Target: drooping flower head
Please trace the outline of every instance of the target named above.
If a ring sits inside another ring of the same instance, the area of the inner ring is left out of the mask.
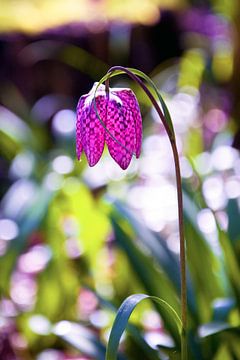
[[[77,106],[76,145],[77,157],[80,159],[83,149],[85,153],[90,166],[94,166],[99,160],[103,152],[105,142],[106,142],[109,152],[112,157],[119,165],[122,169],[126,169],[129,165],[134,153],[138,159],[140,155],[142,138],[142,122],[140,110],[138,102],[134,94],[131,89],[119,88],[110,88],[107,95],[104,85],[99,85],[95,95],[96,82],[89,93],[81,97]],[[99,116],[98,118],[94,105],[94,93],[97,108]]]

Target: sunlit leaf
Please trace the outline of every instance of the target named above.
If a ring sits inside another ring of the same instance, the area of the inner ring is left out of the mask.
[[[224,331],[240,331],[240,328],[238,327],[234,327],[225,322],[216,321],[211,323],[203,324],[203,325],[199,327],[199,331],[198,332],[200,337],[202,338],[221,333]]]
[[[216,321],[226,321],[230,313],[236,304],[235,303],[234,298],[218,298],[220,299],[216,299],[213,304],[213,320]]]
[[[128,297],[122,304],[119,309],[114,322],[110,335],[107,348],[106,355],[106,360],[117,360],[117,353],[120,339],[123,333],[127,326],[129,318],[137,305],[143,300],[148,299],[157,302],[159,306],[169,313],[170,313],[177,326],[180,336],[182,326],[181,321],[174,309],[166,302],[158,297],[150,296],[143,294],[136,294]]]

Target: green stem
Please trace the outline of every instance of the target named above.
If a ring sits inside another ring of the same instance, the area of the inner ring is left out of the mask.
[[[118,70],[123,71],[131,78],[138,83],[145,92],[151,101],[157,112],[162,122],[170,141],[171,146],[173,154],[175,169],[177,191],[178,207],[178,220],[179,230],[180,252],[180,261],[181,283],[181,318],[182,322],[181,343],[181,360],[187,360],[187,318],[187,294],[186,271],[186,262],[185,243],[184,232],[183,209],[182,188],[180,166],[179,161],[179,157],[176,142],[175,134],[170,128],[162,111],[154,96],[142,80],[128,69],[120,66],[115,66],[108,70],[108,74]]]
[[[182,191],[181,180],[181,175],[180,171],[179,158],[176,143],[175,141],[171,143],[174,158],[177,188],[178,208],[179,235],[180,239],[180,260],[181,282],[181,318],[182,322],[181,345],[181,360],[187,360],[187,341],[186,337],[187,325],[187,296],[186,273],[186,262],[185,245],[184,232],[183,209]]]

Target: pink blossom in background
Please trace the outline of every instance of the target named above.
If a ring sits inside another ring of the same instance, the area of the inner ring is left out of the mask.
[[[134,94],[131,89],[119,88],[110,88],[107,96],[104,85],[100,85],[95,95],[97,109],[101,120],[98,117],[95,110],[93,100],[97,83],[95,83],[92,89],[87,95],[83,95],[80,99],[77,108],[76,150],[78,159],[80,159],[83,149],[85,153],[90,166],[94,166],[99,160],[103,152],[105,141],[107,145],[109,152],[112,157],[119,165],[122,169],[126,169],[129,165],[134,153],[138,159],[140,155],[142,139],[142,120],[138,102]]]

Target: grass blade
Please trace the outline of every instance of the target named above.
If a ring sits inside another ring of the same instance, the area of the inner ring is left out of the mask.
[[[117,360],[117,352],[120,339],[123,333],[127,326],[129,318],[137,305],[142,301],[146,299],[150,299],[156,302],[169,313],[170,313],[175,322],[177,327],[180,335],[182,326],[181,321],[179,317],[173,308],[166,302],[158,297],[145,295],[146,294],[135,294],[128,297],[122,304],[119,309],[116,317],[111,331],[106,353],[106,360]]]

